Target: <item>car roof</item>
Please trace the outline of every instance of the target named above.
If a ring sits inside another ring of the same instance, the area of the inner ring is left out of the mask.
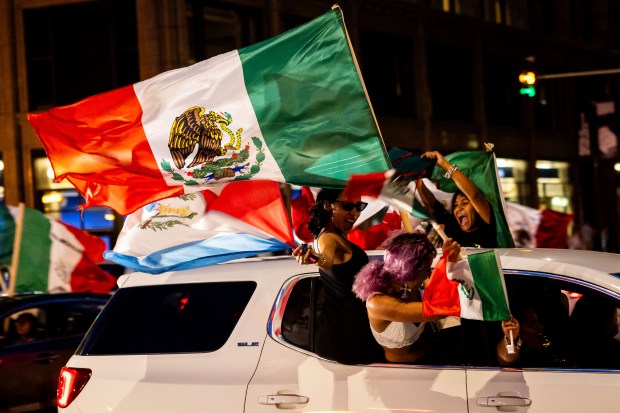
[[[12,296],[0,295],[0,311],[10,307],[28,305],[33,305],[34,303],[47,302],[56,302],[70,300],[89,299],[106,300],[110,298],[111,294],[104,294],[83,292],[85,293],[20,293]]]
[[[614,254],[581,250],[555,249],[497,249],[504,270],[555,274],[584,281],[596,283],[620,294],[620,254]],[[240,259],[208,267],[158,274],[133,273],[124,275],[119,278],[118,285],[122,287],[145,285],[229,280],[268,277],[274,281],[285,279],[297,274],[318,272],[316,266],[300,266],[291,255],[281,255]],[[371,259],[383,257],[383,250],[367,251]],[[465,248],[470,254],[489,250]],[[441,256],[441,249],[436,256]]]
[[[543,248],[533,249],[516,249],[498,249],[500,256],[505,257],[519,258],[525,262],[528,260],[535,260],[554,263],[558,265],[562,264],[580,266],[584,266],[597,271],[617,276],[620,274],[620,254],[607,253],[603,252],[584,250],[558,249],[547,249]],[[503,263],[505,269],[506,264]]]

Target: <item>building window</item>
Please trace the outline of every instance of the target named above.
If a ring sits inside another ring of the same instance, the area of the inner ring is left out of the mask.
[[[187,0],[188,17],[189,47],[190,59],[189,64],[191,64],[264,40],[263,19],[263,14],[261,9],[239,6],[227,3],[220,6],[215,2],[211,2],[209,7],[204,6],[202,0]]]
[[[428,54],[428,76],[432,99],[432,119],[443,121],[451,121],[469,123],[473,122],[473,76],[472,71],[473,67],[471,50],[450,45],[435,43],[429,43],[427,50]]]
[[[134,1],[98,1],[39,8],[25,9],[23,13],[27,70],[29,110],[34,111],[75,102],[88,96],[133,83],[139,80],[135,6]]]
[[[366,30],[361,30],[360,44],[361,48],[361,71],[376,114],[395,116],[412,116],[415,111],[415,101],[412,57],[413,53],[412,38],[405,36],[398,36]],[[383,52],[377,54],[378,49]]]
[[[539,202],[541,207],[550,209],[566,213],[572,213],[572,205],[571,201],[572,191],[572,187],[569,181],[569,176],[568,163],[564,162],[546,161],[540,160],[536,162],[537,174],[537,186]],[[497,162],[498,174],[500,178],[503,195],[505,200],[511,202],[526,205],[528,196],[527,175],[527,162],[523,160],[501,158],[497,158]]]
[[[496,163],[497,161],[498,174],[501,181],[501,186],[504,198],[507,201],[524,205],[526,204],[528,195],[526,182],[527,162],[523,160],[497,158]]]
[[[551,0],[545,0],[543,1],[530,1],[528,13],[529,15],[529,25],[532,31],[544,34],[552,34],[554,31],[554,24],[553,17],[557,12],[553,12],[553,6]],[[570,5],[566,6],[570,8]]]
[[[505,21],[506,25],[517,28],[522,29],[528,29],[528,0],[505,0]]]
[[[572,213],[572,206],[571,201],[572,191],[572,187],[569,182],[569,164],[566,162],[559,162],[539,160],[536,164],[538,178],[537,182],[539,202],[543,207],[565,213]]]
[[[45,157],[35,157],[34,162],[34,171],[37,208],[43,211],[45,215],[73,226],[87,231],[104,239],[109,250],[113,245],[116,239],[116,223],[117,217],[112,209],[105,207],[92,207],[80,212],[79,208],[86,202],[80,193],[66,180],[60,183],[54,182],[54,174],[49,160]]]
[[[482,14],[481,14],[483,9],[482,4],[482,0],[455,0],[455,11],[456,13],[471,17],[480,18]]]
[[[519,59],[498,55],[486,54],[483,59],[484,75],[485,105],[487,118],[489,124],[498,126],[517,127],[521,127],[523,123],[523,118],[522,97],[519,93],[519,84],[517,81],[522,65]]]
[[[504,23],[504,13],[503,0],[483,0],[483,14],[484,20],[490,22],[500,24]]]

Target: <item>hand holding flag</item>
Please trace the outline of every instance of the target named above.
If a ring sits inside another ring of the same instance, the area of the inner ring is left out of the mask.
[[[492,250],[480,253],[471,252],[467,253],[463,250],[449,247],[437,263],[424,292],[423,301],[423,312],[425,317],[442,316],[456,316],[467,319],[497,321],[510,319],[507,294],[499,257],[496,250]],[[444,241],[450,240],[437,223],[433,221],[433,226]]]

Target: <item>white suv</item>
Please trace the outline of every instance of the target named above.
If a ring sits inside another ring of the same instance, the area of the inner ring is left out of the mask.
[[[620,352],[603,356],[603,365],[581,360],[577,363],[549,356],[511,367],[499,367],[495,349],[503,336],[499,324],[463,320],[453,336],[437,335],[438,365],[389,364],[345,365],[321,358],[313,352],[313,329],[322,296],[321,283],[313,267],[302,267],[289,257],[242,260],[210,267],[160,275],[134,273],[120,278],[118,288],[61,374],[58,401],[61,412],[116,413],[202,412],[267,413],[283,409],[308,412],[465,412],[472,413],[502,411],[527,412],[616,412],[620,407],[620,366],[617,361]],[[549,312],[547,335],[562,328],[565,335],[552,336],[575,351],[569,358],[586,354],[586,349],[569,345],[580,341],[587,326],[571,327],[569,315],[578,299],[591,296],[616,308],[620,307],[620,255],[564,250],[506,250],[500,252],[512,308],[535,301],[543,305],[553,303],[547,294],[559,290],[565,314]],[[380,253],[374,253],[372,259],[380,259]]]

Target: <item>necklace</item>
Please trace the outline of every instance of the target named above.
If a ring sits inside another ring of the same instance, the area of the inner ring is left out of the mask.
[[[407,284],[403,284],[403,285],[400,289],[401,293],[402,291],[400,298],[403,299],[407,299],[412,290],[412,289],[407,286]]]

